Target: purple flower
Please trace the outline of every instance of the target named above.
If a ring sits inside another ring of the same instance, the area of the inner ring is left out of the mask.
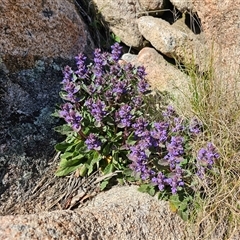
[[[142,106],[143,105],[143,101],[142,97],[134,97],[132,100],[132,101],[134,105],[134,107],[138,108]]]
[[[143,78],[147,75],[144,67],[143,66],[139,66],[138,68],[137,66],[137,75],[138,75],[140,79],[145,79]]]
[[[134,146],[136,147],[130,147],[131,151],[131,152],[128,156],[129,159],[133,161],[132,162],[129,166],[133,171],[139,175],[142,180],[145,180],[151,176],[154,175],[154,171],[147,166],[147,155],[145,151],[140,149],[139,146]]]
[[[142,180],[146,180],[147,179],[152,175],[154,174],[153,170],[152,170],[148,168],[146,163],[139,161],[134,161],[133,163],[129,165],[130,169],[132,169]]]
[[[122,48],[119,43],[115,43],[115,44],[111,46],[112,51],[111,52],[112,59],[115,61],[118,61],[120,58],[120,56],[122,52],[122,50],[121,52]]]
[[[127,73],[131,73],[134,68],[132,64],[130,63],[128,63],[124,65],[124,71]]]
[[[79,55],[75,57],[78,69],[78,70],[74,72],[79,76],[77,77],[84,79],[82,78],[86,78],[87,74],[87,68],[85,64],[86,59],[86,55],[85,57],[81,52]]]
[[[132,124],[132,128],[133,126],[135,136],[140,137],[142,137],[144,132],[147,128],[149,124],[149,122],[145,119],[141,117],[139,118],[138,118],[134,121],[136,122]]]
[[[118,76],[122,69],[120,65],[117,63],[115,64],[110,66],[110,72],[109,72],[111,76]]]
[[[185,185],[184,184],[182,173],[183,174],[182,170],[178,165],[175,170],[171,175],[171,176],[165,179],[165,183],[167,183],[170,187],[171,185],[171,188],[172,194],[176,194],[177,192],[177,188]]]
[[[59,112],[60,117],[65,118],[67,118],[65,117],[69,114],[70,110],[74,109],[73,108],[73,105],[70,103],[66,103],[61,106],[62,111],[61,109]]]
[[[126,127],[130,127],[131,125],[132,117],[133,117],[131,113],[132,107],[127,104],[123,104],[125,105],[122,105],[118,111],[117,111],[115,115],[115,119],[118,124],[118,127],[122,128]]]
[[[104,86],[105,82],[106,82],[103,76],[100,76],[94,79],[94,89],[97,93],[101,93],[102,86]]]
[[[169,118],[173,117],[176,113],[173,107],[172,106],[168,106],[166,110],[162,112],[162,113],[164,117]]]
[[[157,122],[155,123],[154,124],[154,129],[150,131],[151,136],[155,139],[159,141],[159,143],[165,143],[168,137],[167,129],[168,131],[169,124],[165,122]]]
[[[198,151],[197,158],[197,163],[198,173],[197,171],[198,176],[202,178],[205,172],[205,169],[211,169],[213,164],[214,164],[215,160],[219,158],[220,157],[216,150],[216,149],[212,143],[208,143],[206,148],[203,148]]]
[[[81,124],[82,116],[77,112],[73,109],[73,105],[69,103],[67,103],[62,106],[62,110],[59,111],[59,115],[64,118],[67,123],[72,127],[74,131],[79,131],[81,128]]]
[[[106,111],[106,106],[105,102],[102,101],[98,99],[96,102],[92,102],[94,101],[91,99],[89,99],[89,100],[85,102],[85,106],[86,105],[97,122],[101,122],[103,118],[104,117],[105,117],[107,112]]]
[[[152,178],[152,179],[151,181],[154,186],[157,185],[159,190],[162,191],[163,191],[165,186],[165,182],[166,176],[161,172],[159,172],[157,176]]]
[[[167,148],[168,152],[164,159],[168,161],[170,165],[170,170],[172,170],[176,168],[177,164],[179,164],[182,159],[182,155],[184,154],[183,142],[183,138],[179,136],[174,136],[171,138],[171,142],[167,144]]]
[[[69,82],[65,84],[64,85],[63,89],[67,92],[66,99],[66,100],[70,100],[69,101],[74,103],[78,101],[78,99],[75,94],[80,90],[80,86],[76,85],[77,84],[73,82]]]
[[[65,67],[63,72],[64,76],[62,83],[63,84],[65,84],[71,81],[72,81],[72,77],[73,71],[71,68],[72,67],[67,66]]]
[[[111,90],[107,90],[105,93],[105,97],[107,101],[113,101],[114,98],[113,93]]]
[[[144,93],[149,90],[149,85],[145,79],[141,79],[138,84],[137,88],[140,93]]]
[[[120,81],[115,84],[113,90],[112,88],[112,92],[116,94],[117,96],[121,96],[121,95],[126,93],[127,91],[127,85],[125,81]]]
[[[102,54],[100,49],[95,49],[94,54],[94,64],[93,71],[94,75],[98,78],[98,77],[102,77],[103,73],[103,67],[106,63],[106,60],[104,58],[103,54]]]
[[[183,144],[183,138],[179,136],[174,136],[171,138],[171,142],[168,144],[167,145],[168,154],[174,156],[179,156],[183,155],[184,151]]]
[[[87,146],[88,150],[94,150],[92,149],[99,151],[101,148],[101,142],[97,136],[93,133],[90,133],[88,137],[85,142],[85,143]]]
[[[147,160],[147,155],[144,148],[141,147],[141,145],[137,145],[135,146],[131,146],[130,149],[130,154],[128,156],[129,159],[136,162],[142,162],[146,160]]]

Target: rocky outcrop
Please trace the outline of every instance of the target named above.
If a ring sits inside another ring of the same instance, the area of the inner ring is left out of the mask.
[[[60,136],[53,130],[59,120],[51,116],[55,109],[57,104],[61,102],[59,97],[60,83],[63,77],[62,70],[66,64],[73,65],[72,62],[74,58],[78,53],[83,51],[86,53],[93,48],[92,40],[82,19],[74,5],[74,1],[64,1],[60,0],[44,1],[35,1],[31,0],[23,1],[10,1],[2,0],[0,8],[0,103],[0,204],[5,204],[12,199],[12,201],[21,201],[26,191],[33,187],[37,180],[43,173],[49,161],[54,153],[54,144],[60,140]]]
[[[177,69],[171,64],[166,61],[156,50],[152,48],[146,47],[141,50],[138,55],[125,54],[121,57],[124,60],[138,66],[144,66],[146,70],[147,74],[146,78],[150,84],[153,89],[157,89],[161,91],[167,91],[173,93],[175,89],[179,89],[182,86],[186,86],[189,80],[187,75],[181,72]]]
[[[149,12],[153,10],[156,11],[157,9],[159,14],[162,12],[158,10],[162,10],[163,10],[166,0],[153,0],[149,1],[139,0],[141,1],[135,0],[128,1],[116,0],[115,1],[109,0],[92,0],[96,6],[98,14],[99,12],[103,19],[113,33],[120,38],[122,42],[129,46],[136,48],[139,48],[143,46],[143,39],[141,34],[138,29],[136,21],[138,17]]]
[[[175,0],[171,0],[172,5],[167,5],[168,1],[163,1],[159,4],[155,1],[148,1],[148,4],[143,4],[147,1],[126,1],[128,2],[94,0],[103,18],[108,23],[109,27],[114,34],[120,37],[121,41],[131,48],[135,48],[140,51],[144,46],[152,46],[162,54],[175,59],[179,62],[186,64],[195,65],[200,72],[206,72],[211,65],[213,60],[216,77],[223,79],[223,81],[229,79],[233,80],[238,74],[240,67],[239,58],[240,60],[239,31],[239,23],[240,1],[233,2],[226,0],[220,2],[216,0],[212,1],[185,0],[181,1]],[[154,15],[157,11],[159,14]],[[154,8],[154,12],[150,10]]]
[[[136,190],[136,186],[120,187],[114,188],[104,193],[100,194],[90,202],[84,208],[73,211],[56,211],[49,213],[42,213],[33,215],[19,216],[10,216],[0,217],[0,235],[2,239],[16,240],[49,239],[119,239],[123,240],[136,239],[146,239],[150,240],[161,239],[169,240],[184,239],[191,239],[186,237],[191,235],[191,230],[186,231],[184,223],[176,214],[169,212],[168,202],[160,201],[146,194],[141,193]]]
[[[0,13],[0,57],[9,71],[14,71],[25,68],[33,67],[36,58],[51,58],[55,57],[62,58],[66,58],[70,59],[80,52],[94,48],[86,27],[83,21],[75,8],[74,1],[68,0],[40,1],[30,0],[17,2],[13,1],[4,0],[1,2]]]
[[[71,211],[71,210],[47,212],[31,215],[5,216],[0,218],[0,233],[1,239],[10,240],[55,239],[71,239],[73,240],[84,239],[88,240],[93,239],[114,239],[128,240],[130,239],[167,240],[199,240],[204,239],[215,240],[224,239],[224,234],[223,227],[215,225],[210,219],[207,223],[207,228],[205,229],[201,226],[185,223],[177,214],[170,211],[169,206],[167,202],[158,200],[157,198],[137,191],[137,186],[126,186],[124,187],[115,187],[106,192],[100,193],[82,208]],[[238,240],[240,235],[239,229],[232,233],[230,240]]]
[[[198,13],[198,15],[201,20],[202,24],[202,30],[208,43],[208,47],[214,61],[215,73],[218,77],[224,81],[229,80],[232,82],[236,81],[236,79],[239,75],[240,67],[240,44],[239,46],[240,38],[240,1],[230,1],[226,0],[222,1],[212,0],[213,1],[205,0],[201,1],[193,0],[194,11]]]
[[[155,18],[151,16],[143,16],[137,20],[138,24],[139,30],[145,38],[152,44],[152,46],[163,54],[168,57],[173,58],[179,62],[189,64],[193,62],[199,66],[203,65],[206,58],[206,49],[204,49],[204,44],[193,33],[185,24],[182,18],[171,25],[166,21],[159,18]]]

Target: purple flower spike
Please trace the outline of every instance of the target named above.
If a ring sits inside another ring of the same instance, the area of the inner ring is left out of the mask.
[[[161,172],[159,172],[157,176],[152,178],[152,183],[154,186],[157,185],[159,190],[162,191],[163,191],[165,186],[165,182],[166,176]]]
[[[179,136],[174,136],[171,138],[171,142],[167,144],[167,146],[168,154],[163,158],[168,161],[170,165],[170,170],[174,170],[176,168],[177,164],[179,164],[182,159],[182,155],[184,154],[183,142],[183,138]]]
[[[103,56],[100,49],[95,49],[94,54],[94,64],[95,62],[93,70],[94,73],[97,78],[102,77],[103,73],[103,71],[104,61]]]
[[[117,62],[120,58],[122,52],[122,48],[119,43],[115,43],[115,44],[111,46],[112,51],[111,52],[112,59]]]
[[[72,67],[67,66],[64,68],[63,75],[64,73],[64,77],[62,81],[62,84],[66,84],[71,81],[72,81],[72,77],[73,71],[71,68]]]
[[[168,106],[166,110],[162,112],[163,116],[167,118],[169,118],[173,117],[176,113],[173,107],[174,106]]]
[[[135,131],[134,130],[135,136],[140,137],[142,137],[149,124],[149,122],[145,119],[141,117],[141,118],[136,119],[135,123],[133,124],[132,125],[132,126]]]
[[[103,118],[106,114],[106,107],[105,102],[101,101],[102,100],[97,100],[95,104],[94,102],[91,107],[91,113],[93,117],[94,117],[97,122],[101,122]]]
[[[221,156],[217,153],[216,149],[212,143],[208,143],[207,146],[207,148],[203,148],[198,151],[197,160],[197,166],[198,170],[197,175],[202,178],[204,178],[203,177],[205,173],[205,169],[211,169],[213,164],[214,164],[215,160],[216,160]]]
[[[132,117],[133,117],[131,113],[132,107],[127,104],[125,104],[121,106],[118,112],[116,112],[115,119],[118,124],[118,127],[122,128],[126,127],[130,127],[131,125]]]
[[[85,57],[81,52],[79,55],[75,57],[78,68],[78,69],[75,73],[79,76],[77,77],[84,79],[82,78],[86,78],[87,74],[87,68],[85,64],[86,59],[86,55]]]
[[[99,151],[101,148],[101,142],[97,136],[93,133],[90,133],[88,137],[85,142],[85,143],[87,146],[88,150],[94,150],[92,149]]]
[[[80,90],[80,86],[76,85],[74,82],[68,82],[68,83],[64,85],[63,89],[67,92],[66,99],[69,100],[69,101],[74,103],[78,101],[78,98],[74,95]]]
[[[117,82],[112,90],[112,92],[116,94],[117,96],[121,96],[121,95],[126,93],[127,91],[126,86],[127,88],[127,86],[126,82],[122,81],[118,81],[120,82]]]
[[[144,67],[143,66],[139,66],[138,68],[137,66],[137,73],[140,78],[141,79],[145,79],[143,78],[147,75]]]
[[[62,110],[59,111],[59,113],[60,117],[65,118],[67,118],[65,117],[69,114],[70,110],[74,109],[73,108],[73,105],[70,103],[67,103],[63,104],[61,108]]]
[[[169,125],[168,123],[162,122],[158,122],[154,123],[154,128],[150,133],[153,138],[159,141],[159,143],[165,143],[168,137],[168,132],[167,132]]]
[[[183,138],[179,136],[174,136],[171,138],[171,142],[167,145],[168,154],[172,156],[180,156],[184,153],[184,149],[182,143],[183,145]]]
[[[170,187],[171,185],[171,188],[172,194],[176,194],[178,189],[178,187],[184,186],[184,183],[182,177],[183,179],[182,174],[183,174],[182,169],[178,166],[177,166],[172,176],[168,178],[165,179],[165,181]]]
[[[137,86],[139,92],[142,93],[144,93],[148,91],[149,89],[149,85],[145,79],[141,79],[138,84],[138,88]]]
[[[73,110],[73,105],[69,103],[67,103],[62,106],[62,110],[59,111],[60,118],[61,117],[63,117],[68,124],[72,127],[74,131],[79,131],[81,128],[81,122],[82,118],[80,114],[77,112]]]

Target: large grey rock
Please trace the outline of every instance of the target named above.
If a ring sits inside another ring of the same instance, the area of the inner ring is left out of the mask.
[[[0,204],[6,206],[10,198],[16,201],[23,201],[23,197],[26,191],[33,187],[36,183],[37,179],[43,174],[54,152],[54,145],[61,140],[60,136],[54,131],[54,127],[60,124],[58,119],[51,116],[55,109],[56,105],[60,103],[59,91],[61,86],[60,82],[62,78],[62,68],[70,61],[56,60],[49,60],[42,60],[36,61],[35,68],[22,70],[14,73],[6,73],[0,70]]]
[[[160,52],[168,57],[173,58],[179,62],[189,64],[193,63],[200,66],[202,68],[204,67],[206,52],[203,42],[200,41],[200,38],[193,34],[191,30],[186,26],[182,19],[178,20],[172,26],[166,21],[162,19],[151,17],[153,16],[143,16],[137,20],[138,24],[139,30],[146,39]]]
[[[35,63],[35,60],[43,57],[48,58],[58,57],[71,59],[80,52],[93,48],[92,41],[87,29],[72,0],[55,0],[37,1],[33,0],[19,1],[14,1],[2,0],[0,8],[0,57],[5,65],[10,71],[33,67]]]
[[[2,239],[8,240],[13,240],[52,239],[114,239],[128,240],[131,239],[144,239],[153,240],[157,239],[172,240],[180,240],[186,239],[186,232],[184,222],[175,214],[170,212],[167,202],[160,201],[146,194],[141,193],[136,190],[137,186],[121,187],[114,188],[104,193],[101,193],[83,208],[76,211],[56,211],[49,213],[41,213],[33,215],[11,216],[0,217],[0,235]]]
[[[189,79],[188,76],[169,63],[153,48],[146,47],[141,50],[137,56],[133,55],[125,54],[122,57],[122,59],[135,65],[140,66],[144,66],[147,74],[146,78],[150,84],[153,89],[157,89],[160,91],[167,91],[173,94],[176,94],[178,89],[181,87],[187,88]]]
[[[106,192],[101,193],[87,203],[85,207],[71,211],[70,210],[62,211],[44,212],[36,214],[28,215],[6,216],[0,217],[0,233],[1,239],[8,240],[56,239],[83,240],[99,239],[104,240],[108,239],[117,240],[143,239],[152,240],[201,240],[205,239],[214,240],[224,239],[224,234],[223,227],[218,225],[214,219],[210,219],[203,225],[193,224],[189,224],[185,222],[176,214],[170,211],[168,203],[151,196],[138,192],[136,186],[127,186],[123,187],[115,187]],[[240,235],[238,228],[232,234],[229,240],[238,240]]]
[[[239,79],[240,65],[240,7],[240,0],[234,1],[225,0],[221,1],[215,0],[208,1],[210,0],[197,1],[199,0],[192,0],[195,12],[197,12],[200,19],[202,23],[202,30],[206,39],[208,48],[213,61],[213,65],[215,70],[215,76],[222,81],[227,81],[235,84],[237,82],[239,86],[239,81],[236,79]]]
[[[141,34],[138,29],[137,22],[136,24],[136,19],[143,14],[145,14],[152,10],[160,10],[164,8],[165,4],[165,0],[138,1],[138,0],[125,1],[119,0],[92,0],[96,6],[98,11],[102,16],[104,20],[108,25],[110,29],[114,34],[120,38],[122,42],[131,47],[140,48],[143,44],[143,39]]]

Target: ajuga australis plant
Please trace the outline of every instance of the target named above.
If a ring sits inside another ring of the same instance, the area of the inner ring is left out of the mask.
[[[199,150],[198,154],[192,153],[191,144],[197,135],[201,134],[202,124],[196,119],[188,122],[177,115],[174,109],[170,106],[163,112],[161,121],[150,121],[144,109],[145,101],[150,91],[149,85],[145,78],[146,74],[143,67],[134,67],[129,63],[120,65],[121,46],[116,42],[111,48],[111,53],[103,52],[99,49],[95,49],[93,62],[87,65],[85,55],[79,54],[76,58],[77,68],[74,70],[67,65],[64,70],[64,78],[62,82],[62,90],[60,95],[64,102],[57,112],[57,116],[64,119],[66,124],[55,129],[66,136],[65,141],[56,145],[56,149],[61,152],[61,160],[56,175],[63,176],[75,171],[81,176],[88,175],[99,169],[104,174],[117,173],[118,179],[132,179],[140,185],[140,191],[145,191],[153,195],[158,191],[160,197],[170,199],[177,211],[181,213],[183,218],[186,212],[189,199],[183,196],[194,194],[194,183],[193,179],[197,176],[202,179],[219,156],[211,142],[206,147]],[[102,182],[101,186],[103,190],[107,185],[109,179]]]

